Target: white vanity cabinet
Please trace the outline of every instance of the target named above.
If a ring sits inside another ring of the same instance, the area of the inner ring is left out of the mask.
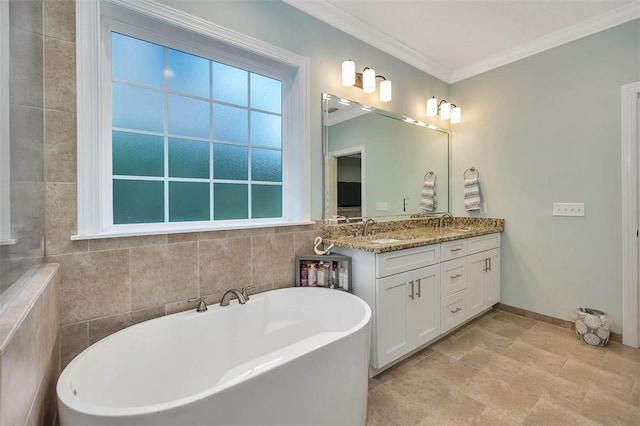
[[[355,249],[340,248],[339,252],[352,257],[353,281],[353,293],[364,299],[372,309],[371,368],[374,375],[397,360],[415,351],[495,304],[500,298],[499,256],[500,234],[497,233],[447,242],[377,254]]]

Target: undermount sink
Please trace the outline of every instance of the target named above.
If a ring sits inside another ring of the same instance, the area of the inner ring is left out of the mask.
[[[384,244],[402,241],[403,240],[392,238],[380,238],[376,239],[370,240],[370,242]]]

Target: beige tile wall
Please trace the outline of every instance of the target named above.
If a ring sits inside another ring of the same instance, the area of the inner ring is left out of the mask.
[[[253,293],[293,285],[295,253],[311,253],[313,240],[320,232],[321,225],[191,233],[82,241],[71,241],[70,236],[76,233],[76,153],[75,32],[74,1],[45,0],[46,25],[45,49],[46,167],[46,243],[47,261],[59,263],[61,276],[61,343],[61,362],[63,367],[84,348],[111,333],[138,322],[194,307],[185,302],[190,297],[205,296],[208,303],[217,303],[226,289],[257,284]]]
[[[55,383],[59,374],[60,361],[58,331],[59,317],[59,277],[57,265],[43,265],[36,271],[20,294],[0,319],[0,425],[34,425],[53,424],[56,411]]]

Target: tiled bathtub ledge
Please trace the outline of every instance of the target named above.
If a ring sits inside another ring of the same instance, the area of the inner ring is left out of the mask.
[[[25,282],[20,284],[22,288],[17,296],[10,301],[9,304],[0,316],[0,353],[4,352],[4,350],[16,331],[22,324],[42,293],[55,278],[59,268],[57,264],[45,264],[37,267],[25,277]]]
[[[486,218],[454,218],[449,225],[441,228],[435,226],[438,222],[437,218],[422,218],[400,221],[376,223],[376,236],[356,237],[349,235],[354,229],[361,232],[362,224],[352,224],[324,227],[325,244],[333,244],[337,247],[342,247],[377,253],[382,253],[461,239],[504,231],[504,219]],[[385,243],[378,243],[371,241],[378,238],[391,238],[400,239],[400,241]]]

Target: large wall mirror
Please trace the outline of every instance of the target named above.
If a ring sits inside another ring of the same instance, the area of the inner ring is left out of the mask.
[[[328,94],[323,94],[323,137],[325,160],[325,186],[324,213],[326,219],[338,215],[350,218],[367,217],[378,217],[386,220],[403,219],[414,214],[439,214],[450,212],[450,133],[446,130]]]

